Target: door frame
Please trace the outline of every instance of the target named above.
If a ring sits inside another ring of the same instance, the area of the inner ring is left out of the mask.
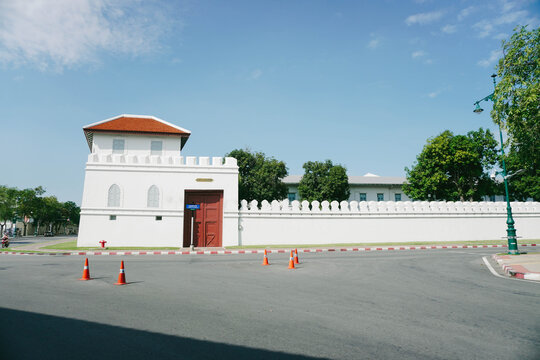
[[[218,226],[218,230],[219,248],[223,243],[223,209],[224,191],[222,190],[211,189],[207,190],[197,189],[184,189],[184,201],[183,208],[184,214],[183,239],[182,243],[183,247],[189,247],[191,241],[190,237],[191,233],[191,222],[186,220],[191,218],[187,216],[191,210],[186,210],[186,206],[189,202],[187,200],[190,195],[210,195],[212,194],[219,195]],[[195,246],[195,240],[194,243]]]

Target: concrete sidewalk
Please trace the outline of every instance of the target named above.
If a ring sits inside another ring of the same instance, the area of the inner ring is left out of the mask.
[[[492,256],[502,268],[504,272],[510,276],[523,279],[540,281],[540,253],[531,253],[533,254],[510,255],[494,255]]]

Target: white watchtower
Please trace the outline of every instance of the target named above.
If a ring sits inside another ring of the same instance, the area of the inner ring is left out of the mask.
[[[107,241],[107,246],[176,247],[188,247],[190,242],[191,224],[190,220],[191,212],[185,209],[186,204],[195,203],[200,204],[200,209],[194,212],[194,245],[198,247],[219,247],[238,244],[238,170],[236,159],[217,157],[182,157],[181,151],[190,135],[190,131],[152,116],[122,115],[88,125],[83,128],[91,152],[86,167],[78,242],[78,247],[96,247],[102,239]]]

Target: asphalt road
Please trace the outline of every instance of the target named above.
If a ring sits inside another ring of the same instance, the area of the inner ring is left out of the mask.
[[[84,256],[0,256],[0,329],[3,339],[0,349],[0,359],[270,359],[540,359],[540,284],[495,277],[488,271],[481,257],[501,249],[464,249],[359,253],[331,253],[301,254],[301,263],[296,270],[287,270],[287,254],[270,254],[271,266],[263,267],[261,257],[256,255],[130,256],[94,256],[89,258],[92,281],[78,281],[82,274]],[[121,258],[125,261],[128,286],[115,286]]]

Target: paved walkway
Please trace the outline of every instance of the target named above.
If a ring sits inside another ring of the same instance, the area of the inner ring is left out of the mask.
[[[502,268],[504,272],[510,276],[522,279],[535,280],[540,281],[540,252],[536,253],[515,255],[493,255],[494,258]]]
[[[42,249],[45,247],[57,244],[75,240],[77,238],[71,237],[58,237],[53,240],[45,240],[37,242],[32,242],[28,244],[24,241],[26,237],[20,238],[10,239],[10,248],[14,250],[23,251],[34,251],[53,252],[57,252],[60,250],[46,249]],[[22,242],[26,245],[19,245],[20,242]],[[32,239],[31,237],[27,239]]]

